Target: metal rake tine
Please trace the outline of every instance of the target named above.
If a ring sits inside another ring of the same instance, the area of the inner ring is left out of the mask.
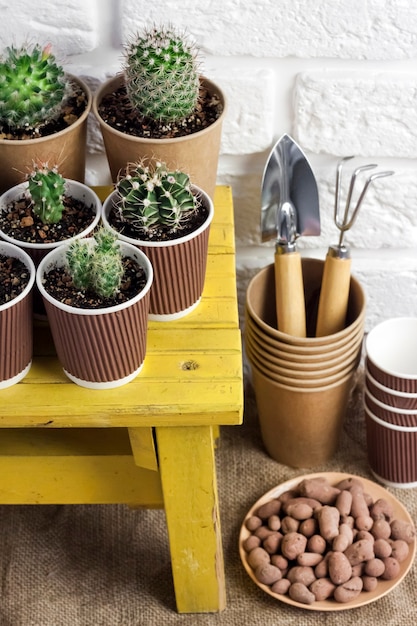
[[[348,156],[341,159],[338,163],[336,173],[336,180],[335,197],[334,216],[334,220],[337,226],[339,212],[340,200],[341,185],[342,169],[345,162],[355,157],[353,156]]]
[[[341,233],[339,241],[339,245],[342,245],[343,237],[345,231],[350,229],[354,223],[358,214],[361,205],[363,201],[368,189],[372,182],[378,178],[386,177],[394,174],[394,171],[379,171],[381,172],[376,172],[370,176],[369,176],[359,197],[354,210],[349,221],[344,223],[343,227],[341,229]]]
[[[362,204],[363,200],[368,189],[372,182],[378,178],[390,176],[394,174],[394,171],[381,171],[373,174],[367,179],[366,183],[362,192],[359,198],[351,219],[349,223],[349,229],[355,220],[361,204]]]
[[[355,169],[352,175],[350,183],[347,197],[346,202],[344,215],[342,224],[345,225],[347,223],[350,206],[352,199],[353,192],[357,176],[362,172],[367,170],[374,169],[378,164],[367,164],[369,165],[360,166]]]

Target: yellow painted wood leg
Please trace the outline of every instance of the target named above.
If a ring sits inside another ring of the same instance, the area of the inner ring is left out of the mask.
[[[133,454],[136,465],[154,471],[158,471],[158,467],[152,428],[129,428],[128,431]]]
[[[225,606],[225,586],[223,558],[212,428],[208,425],[197,427],[178,427],[168,428],[160,427],[156,428],[160,472],[169,537],[177,610],[184,613],[215,612],[223,610]]]

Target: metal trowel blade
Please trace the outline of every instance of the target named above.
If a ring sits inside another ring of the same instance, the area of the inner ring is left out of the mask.
[[[288,200],[292,201],[296,214],[296,235],[315,236],[320,235],[320,218],[318,190],[316,180],[308,159],[295,141],[288,135],[284,133],[276,143],[269,156],[264,170],[262,183],[261,230],[261,237],[263,242],[278,238],[278,212],[281,205]]]

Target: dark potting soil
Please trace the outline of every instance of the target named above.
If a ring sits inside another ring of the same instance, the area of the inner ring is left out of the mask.
[[[124,268],[124,274],[121,286],[119,290],[113,298],[103,298],[98,296],[93,292],[88,290],[82,291],[75,287],[70,276],[64,267],[52,268],[46,275],[43,282],[47,291],[57,300],[72,307],[87,309],[99,309],[114,306],[125,302],[131,299],[139,293],[146,286],[147,278],[144,269],[135,261],[128,257],[124,257],[122,261]]]
[[[65,208],[60,222],[53,224],[44,224],[33,212],[30,198],[23,195],[18,199],[12,202],[0,214],[0,229],[9,236],[17,240],[28,243],[52,243],[68,239],[80,233],[92,223],[95,217],[94,205],[86,205],[83,201],[69,196],[65,196],[63,202]]]
[[[171,227],[163,225],[156,225],[147,230],[137,227],[129,221],[123,218],[119,209],[116,205],[113,205],[107,218],[111,226],[119,233],[127,237],[144,241],[167,241],[174,240],[187,235],[198,229],[207,219],[209,212],[206,206],[202,203],[198,203],[196,209],[190,212],[186,220],[182,223],[180,228],[173,230]]]
[[[5,124],[0,126],[0,139],[13,140],[22,140],[39,138],[51,135],[65,129],[79,119],[86,109],[88,102],[88,96],[76,81],[70,81],[71,90],[64,102],[59,116],[55,119],[35,127],[11,128]]]
[[[12,257],[5,256],[0,254],[0,304],[5,304],[20,295],[27,285],[30,277],[29,271],[25,264],[19,259]]]
[[[157,120],[152,120],[141,115],[137,110],[133,109],[127,96],[126,87],[122,86],[115,91],[104,96],[98,108],[101,117],[108,125],[121,132],[134,136],[153,139],[182,137],[200,131],[214,123],[221,115],[223,107],[218,94],[211,94],[201,85],[199,102],[193,114],[179,122],[161,122]]]

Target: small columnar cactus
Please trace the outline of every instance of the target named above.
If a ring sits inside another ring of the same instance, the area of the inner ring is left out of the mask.
[[[94,244],[90,247],[87,240],[77,239],[70,246],[66,254],[69,272],[76,288],[83,290],[91,290],[100,297],[109,298],[115,296],[120,286],[124,271],[120,246],[116,235],[107,229],[102,228],[94,234]]]
[[[65,180],[59,172],[57,166],[49,167],[48,163],[35,164],[31,173],[27,176],[29,193],[32,201],[32,209],[34,214],[41,219],[44,224],[50,224],[60,222],[65,207],[63,202],[65,189]]]
[[[136,36],[125,48],[125,71],[127,94],[133,108],[137,109],[142,115],[151,119],[167,122],[179,121],[192,114],[196,107],[199,97],[199,73],[198,54],[195,46],[186,36],[175,31],[172,27],[153,28]]]
[[[155,166],[149,166],[142,163],[132,164],[128,167],[126,176],[118,180],[116,187],[120,197],[119,210],[123,219],[131,223],[136,228],[148,231],[157,226],[162,226],[169,230],[174,231],[178,230],[196,209],[197,201],[191,190],[189,176],[181,171],[169,171],[164,163],[156,162]]]
[[[31,48],[25,47],[17,48],[13,46],[6,48],[6,52],[0,57],[0,124],[7,124],[10,128],[19,127],[28,127],[33,128],[43,123],[54,119],[58,116],[66,91],[66,82],[63,68],[58,64],[49,46],[43,48],[37,44]]]

